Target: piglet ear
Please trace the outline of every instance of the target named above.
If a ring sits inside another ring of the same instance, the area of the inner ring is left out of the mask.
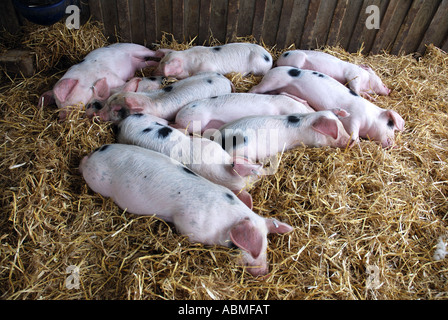
[[[250,253],[254,259],[258,257],[261,253],[263,245],[263,238],[260,232],[248,218],[242,220],[233,226],[230,232],[230,236],[233,243],[240,248]]]
[[[403,118],[396,112],[392,110],[385,110],[386,114],[389,119],[392,119],[395,125],[399,131],[403,131],[405,122]]]
[[[41,94],[43,95],[39,98],[38,107],[38,108],[47,106],[54,103],[55,102],[52,89],[51,90]]]
[[[345,118],[349,116],[350,116],[350,112],[349,114],[346,110],[339,108],[334,109],[330,110],[339,118]]]
[[[293,229],[294,228],[285,223],[280,222],[274,219],[265,219],[269,234],[270,233],[282,234],[284,233],[291,232]]]
[[[107,78],[103,78],[96,81],[93,87],[94,96],[99,100],[106,100],[110,95],[110,88],[107,82]]]
[[[139,84],[142,80],[142,78],[136,78],[138,77],[134,78],[133,78],[126,83],[122,90],[124,92],[137,92]]]
[[[234,162],[232,166],[235,174],[236,174],[242,177],[259,174],[259,170],[262,168],[262,164],[253,164],[246,159],[247,158],[239,157],[234,157]]]
[[[365,64],[362,64],[358,66],[367,71],[372,71],[371,67]]]
[[[253,201],[252,197],[247,191],[243,190],[239,191],[240,190],[235,190],[233,191],[232,191],[246,206],[252,210],[253,208]]]
[[[77,79],[66,78],[68,79],[63,79],[58,82],[55,86],[53,90],[54,95],[60,102],[64,102],[68,99],[67,98],[72,92],[78,83]]]
[[[124,101],[129,110],[133,112],[134,113],[143,112],[144,110],[140,103],[138,99],[132,96],[129,96],[124,98]]]
[[[182,67],[182,63],[181,59],[177,58],[174,58],[165,63],[165,64],[163,68],[163,72],[165,76],[169,77],[170,76],[175,76],[181,74],[183,70]]]
[[[333,119],[329,119],[325,117],[320,117],[312,124],[312,128],[316,131],[323,134],[331,137],[336,140],[338,137],[338,127],[336,121]]]

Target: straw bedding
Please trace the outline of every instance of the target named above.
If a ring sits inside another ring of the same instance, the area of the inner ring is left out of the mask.
[[[61,23],[51,27],[27,27],[21,40],[2,34],[1,50],[15,47],[28,48],[36,54],[38,73],[30,78],[8,76],[3,71],[0,91],[1,133],[0,169],[2,210],[0,217],[0,298],[5,299],[419,299],[448,299],[448,258],[437,260],[433,258],[437,244],[448,240],[448,55],[431,45],[423,57],[350,54],[339,48],[322,49],[348,61],[370,64],[393,92],[389,97],[376,97],[379,106],[397,111],[406,121],[406,132],[396,134],[397,149],[384,150],[374,142],[365,141],[350,150],[302,147],[281,154],[278,173],[259,180],[250,190],[254,200],[254,211],[265,217],[274,217],[293,226],[295,231],[284,235],[270,235],[268,252],[271,274],[265,279],[255,279],[236,263],[238,251],[190,243],[165,222],[152,217],[141,217],[120,210],[112,201],[92,192],[86,185],[78,171],[79,162],[84,155],[105,143],[115,142],[111,125],[83,118],[83,111],[73,114],[68,121],[58,123],[56,107],[37,108],[39,95],[52,87],[70,65],[79,62],[89,51],[108,44],[99,26],[90,22],[78,30],[69,31]],[[238,91],[245,92],[262,78],[230,75]],[[189,43],[178,43],[168,35],[157,46],[181,49],[189,47]],[[79,283],[65,281],[74,275],[73,268],[79,268]],[[275,58],[285,50],[268,48]],[[248,37],[239,41],[254,41]]]

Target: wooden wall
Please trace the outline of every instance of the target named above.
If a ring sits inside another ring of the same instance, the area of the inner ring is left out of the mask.
[[[114,41],[114,35],[119,34],[123,40],[148,45],[159,41],[163,32],[171,33],[179,41],[195,39],[195,44],[207,44],[211,35],[221,41],[233,41],[236,37],[252,35],[258,40],[262,40],[268,45],[276,45],[280,49],[295,44],[297,48],[312,49],[324,45],[340,45],[350,52],[354,52],[364,45],[364,53],[378,53],[385,50],[394,54],[417,52],[424,52],[426,44],[432,43],[448,52],[448,0],[77,0],[81,3],[83,12],[104,23],[105,31]],[[370,14],[365,9],[372,4],[378,6],[381,18],[380,29],[368,29],[365,23]],[[3,1],[0,5],[0,18],[7,15],[8,21],[2,25],[14,24],[9,15],[1,12],[5,10],[11,0]]]

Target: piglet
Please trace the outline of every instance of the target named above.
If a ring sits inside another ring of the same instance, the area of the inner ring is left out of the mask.
[[[153,76],[151,77],[143,77],[145,78],[136,77],[132,78],[123,85],[119,87],[111,89],[111,96],[118,93],[133,92],[145,92],[154,90],[161,89],[163,82],[164,78],[159,76]],[[102,109],[107,100],[99,100],[95,99],[86,105],[86,115],[91,118],[96,113],[101,109]]]
[[[226,74],[234,72],[246,75],[250,73],[256,75],[262,75],[272,68],[273,60],[270,54],[260,45],[248,43],[230,43],[224,45],[212,47],[197,46],[181,51],[176,51],[164,49],[158,50],[157,54],[163,56],[158,67],[158,72],[167,77],[174,77],[178,79],[183,79],[201,72],[217,72],[222,74]]]
[[[198,242],[207,245],[236,246],[243,250],[242,263],[248,267],[247,271],[255,276],[264,275],[268,272],[267,253],[267,233],[283,233],[292,231],[292,227],[276,220],[263,218],[252,211],[227,188],[213,183],[195,173],[178,162],[160,153],[133,145],[114,144],[102,146],[81,160],[80,169],[85,180],[91,189],[106,197],[111,197],[119,207],[131,213],[142,215],[153,215],[173,224],[180,233],[188,237],[191,242]]]
[[[369,94],[374,93],[381,95],[387,95],[391,92],[387,87],[369,66],[365,65],[356,65],[339,59],[329,54],[323,52],[308,50],[292,50],[284,53],[279,57],[276,63],[277,66],[291,66],[302,69],[317,71],[327,75],[335,79],[341,83],[346,84],[356,93],[374,100]]]
[[[89,103],[93,100],[106,100],[110,95],[111,89],[124,85],[126,81],[134,76],[136,70],[150,66],[154,66],[159,63],[154,61],[148,61],[156,56],[156,52],[150,50],[143,46],[130,43],[119,43],[94,50],[85,57],[82,62],[71,67],[55,85],[51,91],[48,91],[42,95],[39,102],[39,106],[45,106],[54,103],[61,109],[60,116],[60,120],[64,120],[70,111],[69,108],[81,108]]]
[[[256,116],[246,117],[235,121],[221,127],[219,131],[214,133],[213,137],[215,141],[221,141],[223,148],[233,156],[245,157],[254,162],[275,155],[280,152],[292,149],[302,145],[313,147],[318,147],[327,146],[344,148],[347,147],[350,141],[350,137],[345,130],[340,120],[350,115],[345,111],[340,109],[336,109],[331,111],[325,111],[303,114],[295,114],[275,116]]]
[[[222,149],[221,145],[211,140],[199,137],[191,137],[186,135],[180,131],[168,126],[164,120],[150,115],[138,114],[134,114],[119,123],[117,127],[117,138],[119,143],[136,145],[162,153],[180,162],[196,173],[217,184],[223,185],[231,190],[247,205],[252,208],[252,198],[248,192],[244,190],[247,184],[255,181],[255,175],[262,165],[251,164],[243,159],[233,159],[226,151]]]
[[[150,114],[169,121],[173,121],[178,111],[184,106],[192,101],[209,97],[230,93],[234,88],[232,82],[222,75],[217,73],[203,73],[178,81],[161,89],[148,92],[128,92],[116,94],[110,97],[103,108],[98,113],[101,120],[117,122],[131,114],[138,113]]]
[[[298,101],[299,99],[293,96],[281,95],[274,95],[268,96],[260,94],[240,93],[231,93],[229,94],[195,101],[183,107],[177,114],[175,120],[175,126],[179,128],[184,128],[191,133],[200,131],[201,133],[209,129],[218,129],[225,124],[247,116],[262,115],[278,115],[294,113],[307,113],[315,111],[307,105],[306,101],[302,100]]]
[[[334,79],[319,72],[299,69],[291,67],[276,67],[271,70],[262,80],[259,84],[251,89],[250,92],[259,93],[265,93],[286,92],[305,100],[316,110],[327,110],[337,108],[345,109],[351,116],[341,119],[346,130],[352,137],[353,141],[358,141],[359,137],[371,139],[378,142],[384,147],[391,147],[395,142],[394,133],[395,130],[404,131],[404,120],[398,113],[392,110],[386,110],[379,107],[361,97],[354,91],[346,87]]]

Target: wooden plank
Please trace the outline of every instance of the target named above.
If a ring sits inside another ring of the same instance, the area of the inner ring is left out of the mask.
[[[305,27],[301,43],[301,47],[307,49],[313,49],[326,43],[327,37],[331,23],[332,18],[337,2],[334,0],[311,0],[309,8]]]
[[[143,45],[145,42],[145,27],[142,26],[142,22],[146,20],[145,19],[144,0],[129,0],[130,17],[131,35],[132,42]]]
[[[18,15],[16,12],[11,0],[7,0],[5,1],[0,1],[0,28],[3,29],[3,28],[7,31],[13,34],[19,33],[20,29],[20,24]]]
[[[200,4],[200,0],[185,0],[184,9],[184,31],[186,40],[190,41],[194,38],[198,36],[199,30],[199,20]]]
[[[312,47],[317,48],[326,44],[328,35],[335,9],[337,4],[337,0],[326,0],[321,2],[319,8],[317,17],[315,27],[313,31],[313,40]]]
[[[254,12],[254,16],[252,28],[252,34],[258,42],[259,41],[260,41],[262,37],[263,26],[264,18],[266,11],[266,0],[257,0],[256,2],[255,0]]]
[[[120,36],[122,41],[125,42],[132,42],[131,21],[129,4],[128,0],[117,0],[117,8],[119,12],[118,17],[118,33]]]
[[[444,39],[448,34],[448,0],[442,0],[442,2],[438,8],[436,13],[433,18],[430,25],[427,30],[419,46],[417,51],[423,54],[426,50],[426,45],[433,44],[439,47],[444,43],[442,43]]]
[[[304,28],[301,40],[300,47],[302,49],[310,49],[312,46],[313,31],[316,21],[321,0],[311,0],[309,4],[308,11]]]
[[[360,15],[363,2],[359,0],[349,0],[347,6],[343,21],[339,33],[338,38],[338,42],[340,46],[346,50],[348,49],[356,24]]]
[[[410,53],[416,51],[433,16],[441,0],[415,0],[412,5],[398,35],[391,52],[394,54]]]
[[[310,0],[295,0],[293,4],[292,12],[288,30],[285,42],[285,46],[288,47],[294,43],[297,48],[300,48],[301,41],[304,28],[308,11]]]
[[[266,45],[272,46],[276,44],[277,31],[279,27],[279,23],[282,7],[282,1],[276,0],[278,1],[267,1],[266,6],[264,18],[262,28],[262,38]]]
[[[344,17],[347,11],[347,8],[349,4],[349,0],[339,0],[334,11],[333,19],[332,20],[331,25],[327,39],[327,45],[333,46],[337,46],[339,43],[339,39],[343,22]]]
[[[213,37],[223,43],[226,41],[227,17],[228,0],[211,0],[211,6],[210,25],[211,33]]]
[[[152,47],[152,45],[156,43],[157,40],[160,40],[160,38],[157,38],[156,17],[156,5],[155,0],[144,0],[144,11],[145,17],[144,21],[145,35],[145,40],[144,44],[148,47]]]
[[[379,9],[379,13],[386,11],[380,9],[386,5],[387,5],[387,2],[383,0],[364,0],[358,19],[355,29],[350,40],[350,43],[348,47],[348,52],[357,52],[363,45],[364,49],[363,54],[368,53],[373,45],[374,40],[376,35],[378,31],[377,29],[367,29],[366,22],[370,14],[371,13],[366,13],[366,8],[371,5],[376,5]]]
[[[117,0],[101,0],[102,19],[103,25],[104,23],[105,34],[109,39],[110,42],[118,42],[116,35],[118,31],[118,24]]]
[[[407,14],[412,3],[408,0],[390,0],[389,4],[381,21],[380,29],[378,31],[371,49],[371,53],[378,54],[383,50],[389,52],[397,36],[401,26]]]
[[[169,33],[173,32],[172,28],[173,22],[172,23],[173,18],[172,13],[172,2],[164,0],[156,0],[156,35],[156,39],[161,39],[163,32]]]
[[[444,43],[440,48],[447,53],[448,53],[448,36],[447,36],[444,41]]]
[[[181,42],[185,41],[184,26],[184,1],[182,0],[172,0],[172,17],[173,15],[172,21],[173,25],[172,28],[172,32],[175,38],[176,39]]]
[[[286,47],[286,40],[290,26],[294,4],[294,0],[284,0],[279,20],[279,23],[277,32],[276,41],[277,47],[281,49]]]
[[[210,36],[210,27],[211,5],[211,0],[201,0],[200,5],[200,17],[199,28],[198,43],[201,45],[208,41]]]
[[[239,0],[229,0],[228,2],[227,19],[226,38],[226,42],[233,42],[235,41],[237,37],[238,21],[239,14],[240,2]]]
[[[256,0],[240,0],[240,12],[238,16],[237,32],[237,36],[241,36],[243,37],[248,36],[253,34],[252,31],[254,17]]]
[[[89,0],[88,4],[92,18],[97,21],[101,22],[103,21],[101,5],[101,0]]]

